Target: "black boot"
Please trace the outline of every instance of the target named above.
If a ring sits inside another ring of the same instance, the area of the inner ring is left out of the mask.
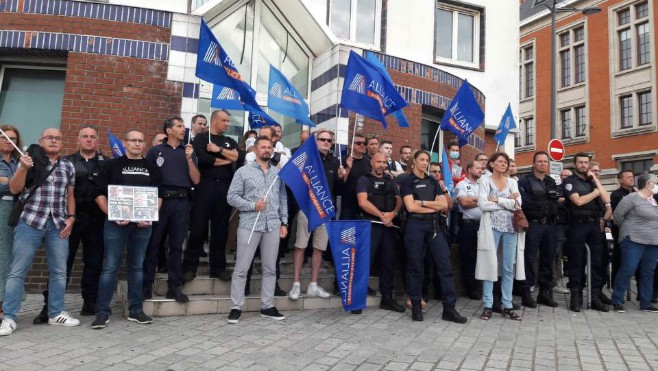
[[[601,295],[603,295],[600,289],[592,289],[591,294],[591,309],[603,312],[608,312],[611,308],[603,302],[600,298]]]
[[[558,307],[558,303],[553,299],[553,296],[552,289],[541,289],[539,294],[537,298],[537,303],[543,305],[551,307]]]
[[[187,295],[186,295],[181,291],[180,287],[169,287],[165,297],[168,299],[174,299],[176,302],[183,303],[189,302],[189,299]]]
[[[421,301],[419,300],[412,299],[412,317],[413,321],[423,321],[423,316],[421,304]]]
[[[380,302],[380,309],[388,310],[401,313],[405,312],[405,307],[396,302],[391,296],[383,296]]]
[[[535,308],[537,307],[537,303],[532,297],[532,295],[529,289],[530,288],[527,288],[523,290],[522,295],[522,305],[529,308]]]
[[[570,298],[570,305],[569,307],[571,311],[575,312],[579,312],[581,311],[582,303],[582,289],[580,288],[570,288],[571,293]]]
[[[48,290],[44,290],[42,294],[43,294],[44,301],[44,305],[40,313],[33,320],[33,324],[37,325],[38,324],[45,324],[49,322],[48,311]]]
[[[94,301],[89,300],[85,300],[81,309],[80,314],[82,316],[92,316],[96,314],[96,302]]]
[[[610,298],[605,295],[602,291],[602,289],[597,289],[596,292],[597,295],[596,295],[601,302],[606,305],[611,305],[613,304]]]

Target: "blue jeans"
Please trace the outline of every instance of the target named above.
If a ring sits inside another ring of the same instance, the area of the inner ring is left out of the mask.
[[[40,230],[28,225],[21,220],[14,230],[13,255],[10,273],[7,280],[3,308],[5,317],[14,320],[21,307],[21,302],[24,292],[24,282],[37,250],[43,241],[45,246],[49,272],[48,295],[48,317],[53,318],[60,314],[64,309],[64,297],[66,285],[66,267],[69,250],[68,245],[68,238],[63,239],[58,236],[62,229],[57,228],[50,217],[46,222],[44,229]]]
[[[614,280],[614,286],[612,300],[613,304],[624,304],[624,295],[629,287],[631,277],[639,266],[640,309],[648,309],[651,305],[651,299],[653,296],[653,287],[654,273],[658,259],[658,245],[647,245],[634,242],[627,236],[620,242],[621,264]]]
[[[103,267],[99,282],[99,291],[97,301],[97,313],[111,314],[110,306],[117,281],[117,271],[122,259],[123,250],[127,247],[127,259],[129,314],[135,314],[143,311],[143,265],[151,233],[151,227],[139,228],[136,223],[130,223],[125,226],[120,226],[113,221],[106,220],[104,228],[104,240],[105,246]]]
[[[509,232],[500,232],[493,229],[493,235],[495,246],[497,251],[500,244],[502,244],[502,275],[501,282],[502,300],[503,308],[508,309],[512,309],[512,293],[514,277],[514,265],[516,260],[517,238],[517,234]],[[485,308],[492,308],[493,304],[493,290],[494,282],[485,280],[483,283],[483,300]]]

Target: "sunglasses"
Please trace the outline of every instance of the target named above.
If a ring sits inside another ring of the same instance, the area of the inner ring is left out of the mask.
[[[323,142],[328,143],[332,143],[333,141],[332,139],[328,138],[317,138],[317,140]]]
[[[360,145],[364,145],[367,143],[363,141],[355,141],[354,144],[357,145],[362,146]]]

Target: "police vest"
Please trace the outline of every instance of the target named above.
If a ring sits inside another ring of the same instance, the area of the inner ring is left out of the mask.
[[[593,219],[601,216],[602,206],[603,206],[600,197],[598,197],[593,200],[579,207],[572,203],[569,198],[568,209],[569,217],[573,219]],[[578,178],[576,182],[571,182],[574,188],[573,190],[581,196],[591,193],[595,187],[591,187],[585,182]],[[577,175],[572,175],[573,177],[577,177]]]
[[[82,216],[103,215],[95,201],[95,192],[96,182],[101,170],[101,164],[106,158],[100,154],[93,158],[88,160],[83,159],[80,154],[76,153],[67,157],[73,163],[75,170],[75,181],[74,194],[76,206],[76,213],[78,217]]]
[[[380,178],[376,177],[371,174],[367,174],[366,177],[369,182],[367,192],[367,198],[376,208],[382,212],[389,212],[395,210],[396,202],[395,190],[396,184],[386,176]],[[379,218],[363,211],[364,218],[378,220]]]
[[[543,186],[541,181],[532,175],[528,175],[527,179],[531,189],[527,190],[534,204],[524,208],[524,211],[529,218],[541,218],[546,217],[555,220],[557,217],[557,186],[555,182],[552,178],[548,177],[545,178]]]
[[[413,175],[412,181],[413,195],[414,200],[430,201],[434,201],[437,195],[436,190],[436,180],[432,178],[428,177],[422,178],[418,178],[417,176]]]

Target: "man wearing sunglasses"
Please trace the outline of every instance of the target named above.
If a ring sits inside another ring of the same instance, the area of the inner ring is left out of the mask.
[[[301,271],[303,264],[305,250],[312,235],[313,238],[313,251],[311,261],[311,277],[309,285],[307,289],[307,296],[327,298],[332,295],[317,284],[319,270],[322,260],[322,253],[327,250],[328,237],[324,223],[309,233],[308,230],[308,220],[305,214],[300,210],[297,215],[297,226],[293,261],[294,267],[293,285],[289,293],[289,298],[295,300],[299,298],[301,290],[300,287],[300,281]],[[346,171],[339,163],[338,159],[334,157],[330,150],[333,146],[334,137],[334,133],[327,129],[319,129],[315,134],[315,138],[322,162],[330,193],[334,196],[334,190],[339,182],[345,177]]]
[[[363,176],[371,172],[370,158],[366,153],[366,140],[364,134],[357,132],[354,136],[353,145],[351,155],[343,159],[342,166],[346,169],[345,182],[342,191],[340,218],[342,220],[356,220],[360,212],[356,195],[356,188],[358,179]]]

